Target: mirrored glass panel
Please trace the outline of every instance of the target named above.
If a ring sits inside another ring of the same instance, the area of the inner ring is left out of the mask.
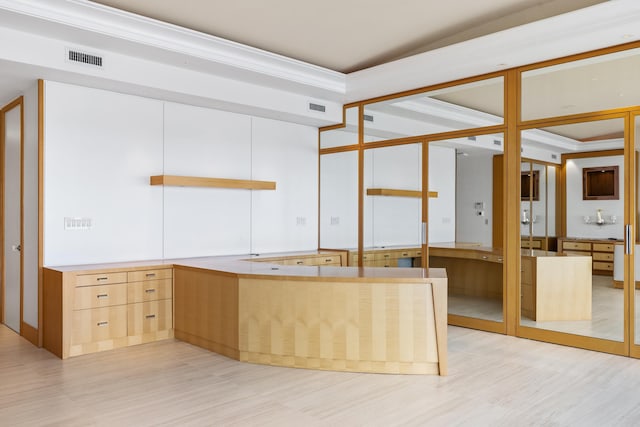
[[[640,49],[633,49],[528,71],[522,73],[522,120],[529,120],[560,116],[632,106],[640,104],[640,87],[637,83],[637,77],[640,73]]]
[[[449,297],[448,308],[449,314],[495,321],[503,321],[503,259],[502,242],[494,242],[494,228],[502,229],[501,210],[494,212],[494,203],[502,207],[502,202],[494,200],[496,196],[495,188],[502,186],[502,163],[498,161],[503,155],[503,134],[497,134],[454,139],[429,143],[429,186],[431,191],[437,191],[437,197],[429,199],[428,237],[429,241],[429,267],[447,268]]]
[[[320,155],[320,247],[326,249],[357,249],[358,243],[358,151],[349,151],[337,153]]]
[[[364,179],[364,249],[363,258],[364,266],[395,267],[410,267],[419,262],[421,243],[422,143],[365,150]]]
[[[327,130],[320,133],[320,148],[330,148],[342,146],[354,145],[358,144],[358,107],[352,107],[345,110],[345,123],[344,127],[336,128],[338,129]]]
[[[624,229],[622,221],[624,210],[624,156],[622,152],[624,145],[624,119],[611,119],[522,131],[523,152],[528,152],[527,157],[547,161],[564,156],[565,187],[556,203],[565,206],[562,217],[564,233],[557,236],[557,251],[538,249],[523,249],[521,284],[521,325],[617,341],[624,340],[624,292],[616,286],[617,280],[623,280],[622,240]],[[547,192],[545,209],[533,199],[534,191],[530,189],[527,200],[521,200],[522,211],[528,208],[530,222],[525,228],[534,236],[530,239],[532,243],[543,230],[536,225],[546,222],[546,231],[551,237],[559,225],[546,221],[555,216],[551,208],[552,175],[548,166],[544,186],[542,178],[543,167],[534,160],[522,165],[522,172],[540,171],[538,197],[542,197],[543,191]]]
[[[500,77],[388,100],[366,105],[364,113],[365,142],[373,142],[383,140],[475,128],[503,124],[504,120],[504,79]]]

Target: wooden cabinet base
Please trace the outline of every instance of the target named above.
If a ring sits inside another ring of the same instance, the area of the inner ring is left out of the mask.
[[[241,277],[211,270],[175,266],[175,337],[241,361],[280,366],[343,371],[409,374],[446,374],[446,327],[447,317],[446,278],[404,280],[391,278],[370,280],[318,277],[313,279],[288,276],[260,277]]]

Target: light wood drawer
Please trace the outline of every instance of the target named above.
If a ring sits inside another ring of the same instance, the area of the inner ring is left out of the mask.
[[[282,262],[283,265],[311,265],[307,263],[309,262],[303,258],[292,258],[290,259],[284,259]]]
[[[585,242],[569,242],[563,241],[562,246],[563,251],[568,250],[578,250],[591,251],[591,243]]]
[[[526,240],[522,240],[521,243],[521,248],[534,249],[540,249],[541,247],[541,241],[537,240],[532,241]]]
[[[153,301],[141,303],[129,304],[127,313],[128,327],[128,335],[131,336],[171,329],[173,327],[172,308],[172,299]]]
[[[127,272],[119,272],[115,273],[92,274],[84,275],[80,275],[76,276],[76,286],[83,286],[102,285],[118,283],[123,283],[127,282]]]
[[[405,258],[409,257],[411,258],[416,257],[416,251],[414,250],[404,250],[398,252],[398,257],[401,258]]]
[[[420,257],[422,256],[422,252],[421,250],[417,250],[415,253],[415,257]]]
[[[128,290],[127,295],[127,303],[135,303],[172,298],[172,279],[163,279],[161,280],[153,280],[130,283],[126,286]]]
[[[341,259],[340,255],[326,255],[321,257],[315,258],[317,265],[341,265]]]
[[[534,307],[534,302],[533,287],[530,285],[521,285],[521,308],[528,311],[533,311]]]
[[[521,284],[525,284],[532,285],[533,283],[533,263],[531,259],[527,258],[522,258],[521,263]]]
[[[72,313],[71,338],[71,345],[103,341],[127,336],[127,305],[119,305],[117,306],[80,310],[74,310]]]
[[[563,253],[567,255],[582,256],[591,256],[591,252],[570,251],[569,251],[563,251]]]
[[[615,244],[593,243],[593,251],[605,252],[609,252],[613,253]]]
[[[598,270],[613,271],[613,263],[597,262],[593,262],[593,270]]]
[[[149,270],[128,272],[128,282],[134,282],[150,280],[172,279],[172,269],[156,269],[154,270]]]
[[[613,257],[614,259],[613,253],[594,252],[592,255],[594,261],[609,261],[613,262]]]
[[[90,286],[78,287],[74,288],[74,299],[73,308],[77,310],[104,307],[125,304],[127,303],[127,284],[122,283],[120,284]]]
[[[377,260],[389,260],[394,258],[394,254],[391,253],[393,252],[382,252],[378,253],[375,253],[374,255],[374,259]]]

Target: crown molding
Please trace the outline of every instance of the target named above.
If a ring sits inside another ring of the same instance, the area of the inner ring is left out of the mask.
[[[202,33],[84,0],[60,0],[56,1],[34,0],[0,0],[0,12],[7,12],[29,19],[27,31],[39,33],[57,38],[69,28],[88,32],[131,45],[133,49],[139,45],[196,59],[196,64],[203,61],[218,68],[225,67],[228,74],[237,71],[236,76],[241,79],[265,81],[265,77],[308,87],[328,93],[331,97],[344,96],[346,88],[346,76],[338,72],[273,53]],[[52,25],[38,25],[44,21]],[[7,20],[7,26],[11,26],[11,21]]]

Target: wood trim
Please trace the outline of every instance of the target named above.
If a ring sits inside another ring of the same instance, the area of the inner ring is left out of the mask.
[[[629,107],[622,107],[620,108],[582,113],[572,115],[548,117],[523,121],[519,126],[523,129],[539,128],[570,124],[582,123],[586,121],[620,119],[624,119],[626,113],[629,111]]]
[[[517,71],[511,70],[506,74],[505,85],[505,122],[507,126],[505,136],[503,174],[503,193],[504,199],[502,208],[504,221],[503,225],[505,250],[504,249],[505,261],[503,268],[503,321],[504,332],[509,335],[516,335],[520,316],[520,284],[521,274],[520,225],[519,218],[521,189],[520,184],[521,144],[520,131],[517,126],[518,113],[520,109],[520,82]],[[516,183],[514,192],[513,186],[508,183]]]
[[[448,324],[453,326],[457,326],[480,330],[490,332],[505,334],[505,322],[497,322],[483,319],[475,318],[452,314],[448,314]]]
[[[368,188],[366,191],[366,195],[371,196],[380,196],[403,197],[422,198],[422,191],[412,190],[386,189],[384,188]],[[437,198],[439,193],[435,191],[428,191],[428,198]]]
[[[270,190],[276,190],[276,183],[272,181],[267,181],[245,180],[186,176],[164,175],[150,176],[150,185],[178,186],[201,187],[227,188],[232,189]]]
[[[599,157],[618,156],[624,156],[624,149],[615,149],[613,150],[591,151],[587,152],[567,153],[561,155],[561,159],[563,163],[568,159],[585,158]]]
[[[428,198],[421,198],[421,214],[422,222],[421,227],[426,227],[424,241],[421,242],[421,251],[423,255],[421,258],[421,268],[429,268],[429,250],[428,246],[429,238],[429,199]],[[421,178],[423,191],[429,188],[429,145],[427,142],[423,142],[421,146],[422,162]]]
[[[635,311],[630,311],[636,307],[634,303],[635,291],[635,257],[639,255],[635,253],[636,201],[636,194],[635,177],[637,172],[637,168],[635,160],[635,151],[632,127],[636,127],[631,124],[632,114],[627,114],[625,118],[624,135],[624,144],[625,148],[624,165],[624,223],[631,227],[631,255],[624,256],[626,265],[624,277],[626,287],[624,290],[624,336],[626,355],[630,352],[631,343],[635,341],[635,337],[631,333],[636,329],[629,324],[635,321]],[[618,180],[616,180],[616,194],[618,194]]]
[[[565,345],[573,347],[619,355],[628,355],[627,344],[624,342],[613,341],[604,339],[549,330],[525,326],[520,325],[518,333],[519,337],[537,340],[556,344]]]
[[[5,115],[5,109],[0,107],[0,324],[5,322],[4,304],[5,286],[5,271],[4,267],[5,261],[4,247],[5,233],[4,225],[5,185]]]
[[[24,246],[24,183],[25,179],[24,156],[25,152],[24,147],[25,143],[24,132],[24,99],[21,95],[20,100],[20,159],[20,211],[20,245],[21,249],[20,254],[20,306],[20,335],[24,337],[22,326],[24,323]]]
[[[365,161],[364,156],[364,108],[361,103],[358,108],[358,142],[359,146],[358,155],[358,261],[357,266],[362,267],[363,265],[364,235],[364,181],[364,165]]]
[[[24,322],[21,322],[21,336],[34,345],[39,347],[39,330]]]
[[[498,133],[504,133],[505,129],[504,124],[484,127],[464,129],[430,134],[426,134],[400,138],[390,139],[382,141],[364,143],[364,149],[370,149],[416,143],[425,142],[425,141],[429,142],[459,138],[469,136],[475,136],[488,135]]]
[[[38,171],[38,346],[43,347],[44,315],[43,311],[44,305],[44,292],[43,287],[44,275],[43,271],[44,263],[44,142],[44,115],[45,87],[44,80],[38,79]]]
[[[503,248],[504,216],[503,204],[504,198],[504,182],[503,178],[504,162],[504,154],[493,155],[493,186],[492,209],[494,217],[492,223],[492,246],[495,248]]]
[[[321,155],[338,153],[351,151],[355,151],[359,149],[359,145],[355,144],[354,145],[340,146],[336,147],[324,148],[319,150],[319,154]]]

